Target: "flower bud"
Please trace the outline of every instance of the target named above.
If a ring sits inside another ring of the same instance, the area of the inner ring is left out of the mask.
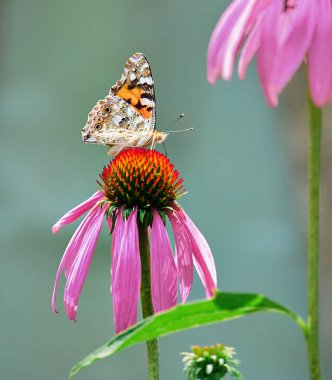
[[[219,344],[211,346],[192,346],[191,348],[192,352],[188,353],[182,353],[183,356],[184,368],[188,380],[218,380],[224,377],[227,373],[232,376],[238,379],[242,379],[242,376],[240,372],[237,368],[240,362],[234,358],[235,354],[234,348]]]

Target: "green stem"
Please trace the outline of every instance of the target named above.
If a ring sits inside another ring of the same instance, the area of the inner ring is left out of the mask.
[[[138,222],[139,239],[139,243],[141,260],[141,288],[140,292],[141,298],[143,319],[154,314],[153,304],[152,303],[151,286],[150,263],[150,252],[147,225],[140,222]],[[148,380],[159,380],[159,357],[158,340],[154,339],[146,342],[147,347],[148,363]]]
[[[315,107],[309,93],[308,95],[309,120],[310,128],[309,151],[309,167],[308,172],[309,199],[308,242],[308,309],[307,332],[307,344],[309,360],[310,376],[311,380],[321,380],[319,348],[319,194],[320,172],[321,127],[322,123],[321,113],[321,109]]]

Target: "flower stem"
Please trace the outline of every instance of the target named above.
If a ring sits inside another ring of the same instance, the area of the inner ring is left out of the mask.
[[[147,224],[139,222],[138,221],[139,242],[141,261],[141,288],[140,292],[141,298],[143,319],[154,314],[153,304],[152,303],[151,286],[150,263],[150,253]],[[146,342],[147,347],[148,361],[148,380],[159,380],[159,357],[158,340],[154,339]]]
[[[309,93],[308,96],[309,124],[310,131],[309,148],[309,167],[308,171],[309,201],[308,210],[309,214],[308,227],[308,309],[307,332],[306,339],[309,359],[310,375],[310,380],[320,380],[321,376],[319,350],[319,319],[318,315],[319,311],[319,194],[320,172],[321,127],[322,123],[321,110],[314,105]]]

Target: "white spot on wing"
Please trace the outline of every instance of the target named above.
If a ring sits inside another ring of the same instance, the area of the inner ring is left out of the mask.
[[[152,77],[141,77],[139,81],[139,83],[144,84],[152,85],[153,83]]]
[[[120,122],[122,118],[120,115],[115,115],[112,120],[115,125],[119,126],[120,124]]]
[[[144,106],[152,106],[152,102],[147,98],[141,98],[140,103]]]

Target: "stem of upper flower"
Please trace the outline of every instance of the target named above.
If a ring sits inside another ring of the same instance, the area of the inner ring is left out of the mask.
[[[308,92],[309,127],[310,131],[308,159],[309,160],[308,175],[308,183],[309,199],[308,210],[309,214],[308,223],[308,299],[308,309],[307,332],[306,339],[309,359],[310,375],[311,380],[321,380],[319,348],[319,195],[320,173],[321,126],[322,124],[321,110],[314,105]]]
[[[141,289],[140,291],[142,307],[143,318],[145,318],[155,313],[154,312],[152,301],[151,288],[150,261],[150,252],[148,234],[148,229],[146,224],[138,221],[139,242],[141,261]],[[146,342],[147,346],[148,362],[148,380],[159,380],[159,357],[158,340],[154,339]]]

